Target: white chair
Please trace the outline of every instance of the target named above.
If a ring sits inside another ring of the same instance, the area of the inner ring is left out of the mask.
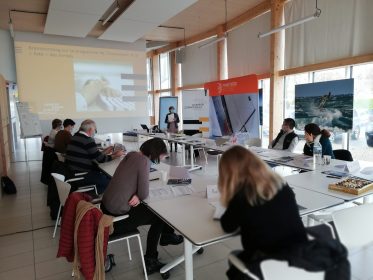
[[[324,279],[325,272],[321,271],[322,272],[310,272],[300,268],[288,266],[288,262],[284,261],[272,260],[264,260],[260,265],[263,276],[265,280],[320,280]]]
[[[294,267],[290,267],[286,261],[270,260],[264,260],[260,265],[263,276],[265,280],[319,280],[323,280],[324,278],[325,272],[309,272],[303,269]],[[260,280],[255,274],[251,273],[244,263],[234,254],[229,254],[228,258],[231,264],[237,268],[240,272],[255,280]]]
[[[60,204],[57,217],[55,224],[53,235],[53,238],[55,238],[57,227],[61,219],[61,210],[65,203],[70,192],[71,188],[70,182],[81,180],[84,178],[76,178],[70,179],[65,181],[65,176],[55,173],[51,173],[55,181],[57,188]],[[93,186],[87,186],[81,187],[76,190],[76,192],[86,192],[94,190],[97,194],[96,186],[92,185]]]
[[[200,151],[198,152],[202,151],[204,155],[206,164],[208,164],[207,155],[206,156],[205,148],[204,147],[194,146],[193,145],[193,150],[196,151]],[[194,134],[190,137],[198,139],[202,138],[202,133],[197,133],[195,134]],[[193,156],[195,161],[196,161],[195,154],[193,153],[194,154],[190,156]]]
[[[373,204],[364,204],[362,205],[353,207],[333,212],[332,217],[340,240],[347,248],[350,252],[372,244],[373,242],[373,223],[371,222],[373,214]]]

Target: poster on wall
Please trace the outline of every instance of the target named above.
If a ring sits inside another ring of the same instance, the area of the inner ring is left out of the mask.
[[[204,137],[209,137],[209,98],[207,92],[203,89],[198,89],[196,90],[184,90],[182,93],[182,102],[183,106],[182,110],[183,122],[183,127],[184,133],[188,134],[192,134],[202,132]]]
[[[295,117],[298,129],[303,130],[305,125],[309,123],[316,123],[321,127],[333,131],[347,131],[352,129],[353,121],[353,101],[354,79],[345,79],[340,80],[298,85],[295,86]]]
[[[209,103],[210,119],[210,136],[214,137],[230,135],[237,133],[245,133],[251,138],[259,138],[259,105],[258,86],[257,75],[249,75],[246,76],[208,83],[205,84],[205,89],[207,89],[210,97]]]
[[[169,112],[169,107],[173,106],[175,108],[175,112],[178,113],[178,98],[176,97],[160,97],[159,102],[159,126],[160,130],[165,131],[167,130],[167,123],[164,121],[166,120],[166,116]]]

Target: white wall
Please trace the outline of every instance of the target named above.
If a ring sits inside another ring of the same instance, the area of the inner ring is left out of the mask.
[[[5,80],[16,82],[16,76],[15,61],[14,52],[13,41],[8,30],[6,30],[0,29],[0,74],[4,76]]]

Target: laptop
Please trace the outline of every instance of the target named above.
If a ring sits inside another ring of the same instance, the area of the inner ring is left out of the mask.
[[[215,139],[215,142],[216,146],[222,146],[227,142],[230,140],[226,138],[221,138],[223,137]]]
[[[142,128],[143,129],[147,131],[148,133],[149,131],[149,129],[146,124],[140,124],[140,125]]]
[[[191,180],[189,172],[185,167],[170,166],[169,177],[167,184],[170,185],[182,185],[191,184]]]

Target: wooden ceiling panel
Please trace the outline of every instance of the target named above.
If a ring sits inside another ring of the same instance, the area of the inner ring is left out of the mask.
[[[198,0],[197,2],[170,19],[160,25],[164,26],[179,27],[185,28],[186,37],[189,38],[212,29],[219,25],[224,23],[225,19],[225,15],[224,0]],[[0,0],[0,28],[4,29],[8,29],[8,10],[12,9],[43,13],[48,13],[49,0]],[[15,31],[21,31],[43,32],[45,23],[45,15],[41,14],[36,14],[16,12],[11,13],[13,25]],[[145,35],[143,39],[162,41],[179,41],[184,39],[184,32],[180,30],[168,28],[157,27]],[[265,0],[227,0],[228,21],[235,18],[256,5]],[[88,36],[99,37],[107,28],[107,26],[103,26],[98,22],[93,28]],[[119,0],[119,3],[122,4],[123,0]]]

